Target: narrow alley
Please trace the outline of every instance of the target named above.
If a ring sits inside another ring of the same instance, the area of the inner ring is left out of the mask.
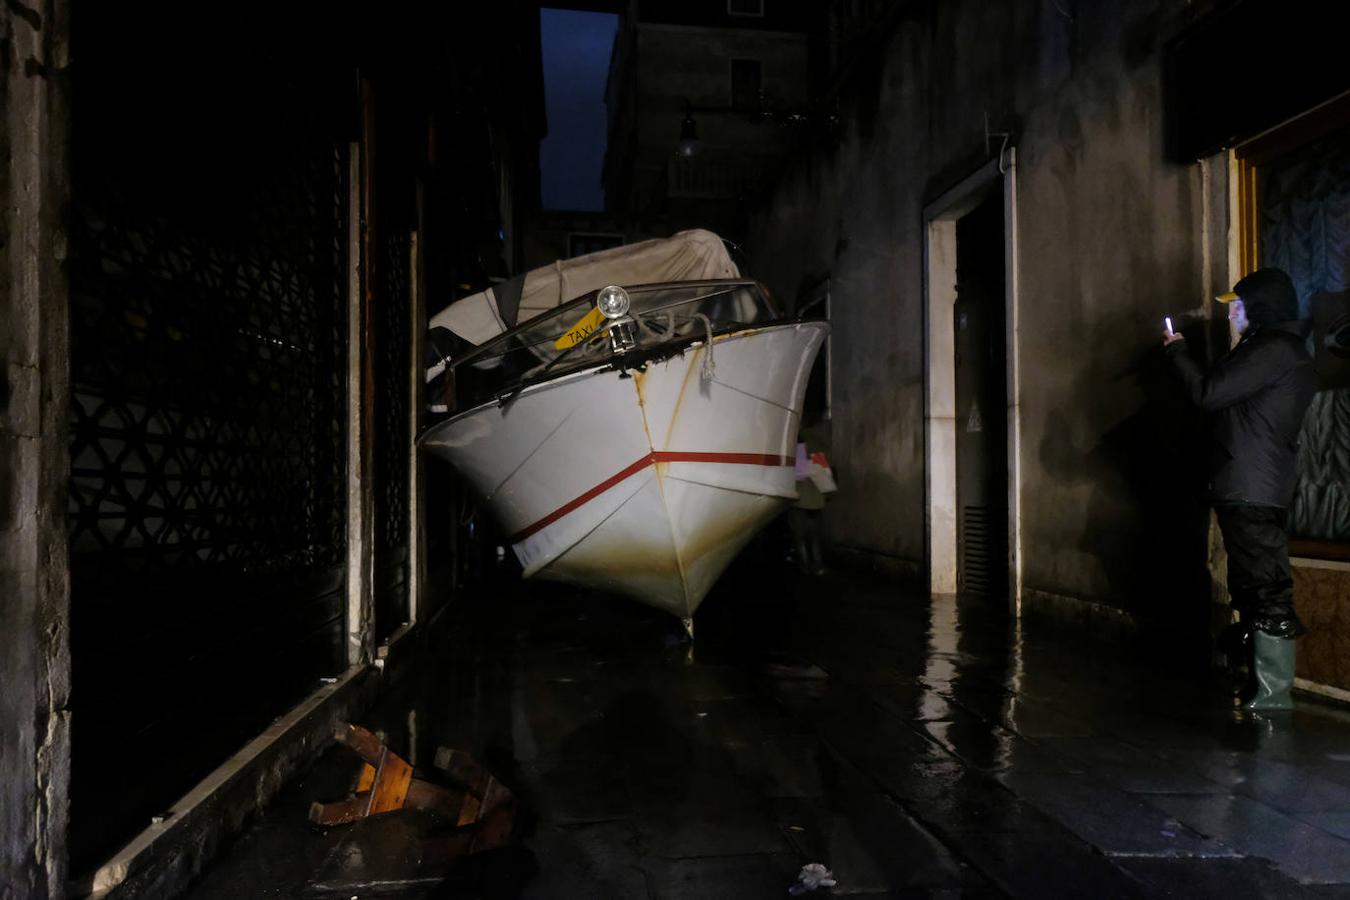
[[[1226,685],[1200,668],[1188,671],[1140,646],[1121,647],[1013,621],[976,602],[926,601],[871,575],[843,572],[788,586],[771,558],[752,558],[728,574],[690,647],[670,617],[611,599],[544,586],[475,595],[415,672],[367,719],[412,759],[428,761],[438,744],[468,749],[509,775],[533,812],[521,848],[446,868],[418,867],[419,826],[368,820],[349,831],[313,829],[304,816],[310,802],[349,789],[355,770],[351,757],[334,749],[247,831],[189,897],[452,896],[739,898],[786,896],[803,864],[823,861],[839,881],[832,894],[868,897],[1350,897],[1350,710],[1309,702],[1293,713],[1257,715],[1226,709]]]
[[[322,5],[236,0],[9,0],[0,6],[0,900],[363,900],[367,898],[1350,897],[1350,75],[1334,5],[1304,0],[374,0]]]

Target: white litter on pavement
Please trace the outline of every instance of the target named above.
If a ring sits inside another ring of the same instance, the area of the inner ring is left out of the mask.
[[[789,888],[789,893],[794,896],[814,891],[821,887],[834,887],[837,883],[832,872],[820,863],[811,863],[802,867],[799,873],[797,882]]]

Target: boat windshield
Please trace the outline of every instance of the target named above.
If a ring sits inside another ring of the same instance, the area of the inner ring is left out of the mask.
[[[535,318],[449,362],[450,371],[430,385],[432,397],[446,397],[448,408],[466,408],[518,386],[607,362],[614,353],[606,329],[608,322],[595,311],[595,291]],[[632,351],[695,340],[705,334],[769,321],[777,317],[762,286],[752,281],[701,281],[625,287],[630,299]]]

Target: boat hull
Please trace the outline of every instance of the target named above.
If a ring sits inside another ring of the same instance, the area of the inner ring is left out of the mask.
[[[599,369],[570,374],[527,389],[505,407],[495,402],[469,410],[431,428],[421,441],[424,448],[454,465],[474,486],[507,535],[526,575],[605,589],[688,619],[739,550],[796,497],[794,458],[801,406],[810,369],[829,326],[809,321],[748,329],[715,338],[709,367],[706,346],[698,344],[679,355],[649,363],[644,371],[624,373]]]

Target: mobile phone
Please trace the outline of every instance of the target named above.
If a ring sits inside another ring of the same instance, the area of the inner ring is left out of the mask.
[[[1164,317],[1165,330],[1168,336],[1174,335],[1174,332],[1171,317]]]

